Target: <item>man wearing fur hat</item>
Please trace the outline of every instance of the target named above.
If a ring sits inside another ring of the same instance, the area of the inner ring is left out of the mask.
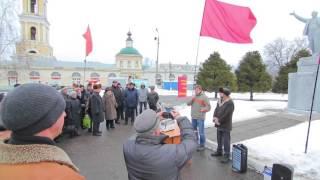
[[[53,139],[59,135],[62,131],[65,113],[65,102],[62,96],[52,87],[40,84],[25,84],[16,88],[8,94],[2,102],[1,111],[1,118],[5,127],[13,132],[8,140],[0,142],[0,180],[14,180],[52,179],[81,180],[85,178],[78,173],[77,167],[71,161],[67,154],[61,149],[55,145]]]
[[[180,176],[180,171],[191,158],[197,146],[196,140],[192,126],[189,120],[185,117],[181,117],[178,112],[172,111],[172,115],[177,121],[181,131],[181,144],[164,144],[164,140],[168,137],[160,133],[160,129],[159,126],[161,113],[157,114],[152,109],[147,109],[139,115],[134,123],[134,127],[137,134],[124,143],[123,149],[129,180],[145,179],[160,180],[178,180]]]
[[[234,104],[230,96],[231,93],[229,89],[225,88],[219,88],[219,94],[220,98],[218,101],[216,108],[214,112],[213,121],[215,123],[215,127],[217,127],[217,140],[218,144],[217,151],[211,154],[211,156],[224,156],[221,160],[222,163],[226,163],[229,161],[230,153],[230,133],[232,129],[232,117],[234,110]],[[224,149],[224,153],[223,155],[223,151]]]
[[[100,128],[100,122],[101,124],[104,120],[104,106],[102,98],[100,95],[101,89],[101,84],[94,84],[93,87],[93,93],[90,99],[90,111],[93,126],[92,124],[93,137],[94,136],[101,136],[102,134],[103,133],[99,130]]]

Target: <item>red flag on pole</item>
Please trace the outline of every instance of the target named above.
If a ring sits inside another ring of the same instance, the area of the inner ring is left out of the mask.
[[[85,37],[86,43],[86,56],[88,56],[92,51],[93,47],[91,33],[89,25],[88,26],[86,31],[83,35],[84,39]]]
[[[239,6],[217,1],[218,0],[206,0],[203,16],[200,36],[206,36],[216,38],[225,41],[235,43],[252,43],[252,40],[249,34],[256,24],[256,19],[250,8],[246,7]]]

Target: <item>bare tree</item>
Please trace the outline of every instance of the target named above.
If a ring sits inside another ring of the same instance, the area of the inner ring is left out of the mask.
[[[270,74],[276,75],[281,67],[282,67],[290,61],[295,53],[302,49],[307,48],[307,43],[306,39],[302,38],[297,38],[292,41],[289,41],[283,38],[279,38],[267,44],[264,48],[264,58],[268,67],[268,70]]]
[[[19,41],[20,33],[20,24],[18,14],[20,1],[18,0],[1,0],[0,3],[0,62],[4,60],[10,60],[12,55],[15,53],[15,44]]]

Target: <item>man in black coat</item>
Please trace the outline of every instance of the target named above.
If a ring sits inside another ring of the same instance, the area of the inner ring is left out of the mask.
[[[118,105],[116,109],[117,113],[117,117],[115,122],[116,124],[120,124],[119,120],[120,118],[123,119],[123,112],[122,114],[123,110],[122,111],[123,107],[123,97],[120,87],[119,89],[118,83],[115,79],[112,84],[112,89],[111,89],[115,97],[117,104]]]
[[[214,112],[213,121],[215,123],[215,127],[217,127],[217,140],[218,144],[217,151],[211,154],[211,156],[223,156],[221,160],[222,163],[226,163],[229,161],[230,153],[230,133],[232,129],[232,117],[234,110],[234,104],[230,96],[231,93],[229,89],[225,88],[219,88],[219,94],[220,98],[218,101],[216,108]],[[221,149],[224,149],[224,155],[223,154],[223,150]]]
[[[101,133],[103,132],[99,131],[99,129],[100,123],[104,121],[104,107],[103,103],[102,98],[99,93],[101,92],[101,84],[96,84],[94,85],[93,86],[93,93],[90,99],[90,103],[91,119],[93,123],[93,136],[101,136]]]
[[[126,108],[125,119],[125,123],[127,126],[128,122],[128,118],[131,118],[131,124],[133,124],[135,117],[135,110],[137,109],[138,103],[138,93],[136,89],[135,90],[134,85],[133,83],[129,83],[129,88],[125,91],[124,95]]]

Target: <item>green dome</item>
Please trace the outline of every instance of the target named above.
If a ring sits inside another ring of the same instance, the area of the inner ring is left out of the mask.
[[[121,49],[119,53],[116,55],[137,55],[141,56],[142,55],[138,52],[139,51],[134,48],[130,47],[126,47],[126,48]]]

